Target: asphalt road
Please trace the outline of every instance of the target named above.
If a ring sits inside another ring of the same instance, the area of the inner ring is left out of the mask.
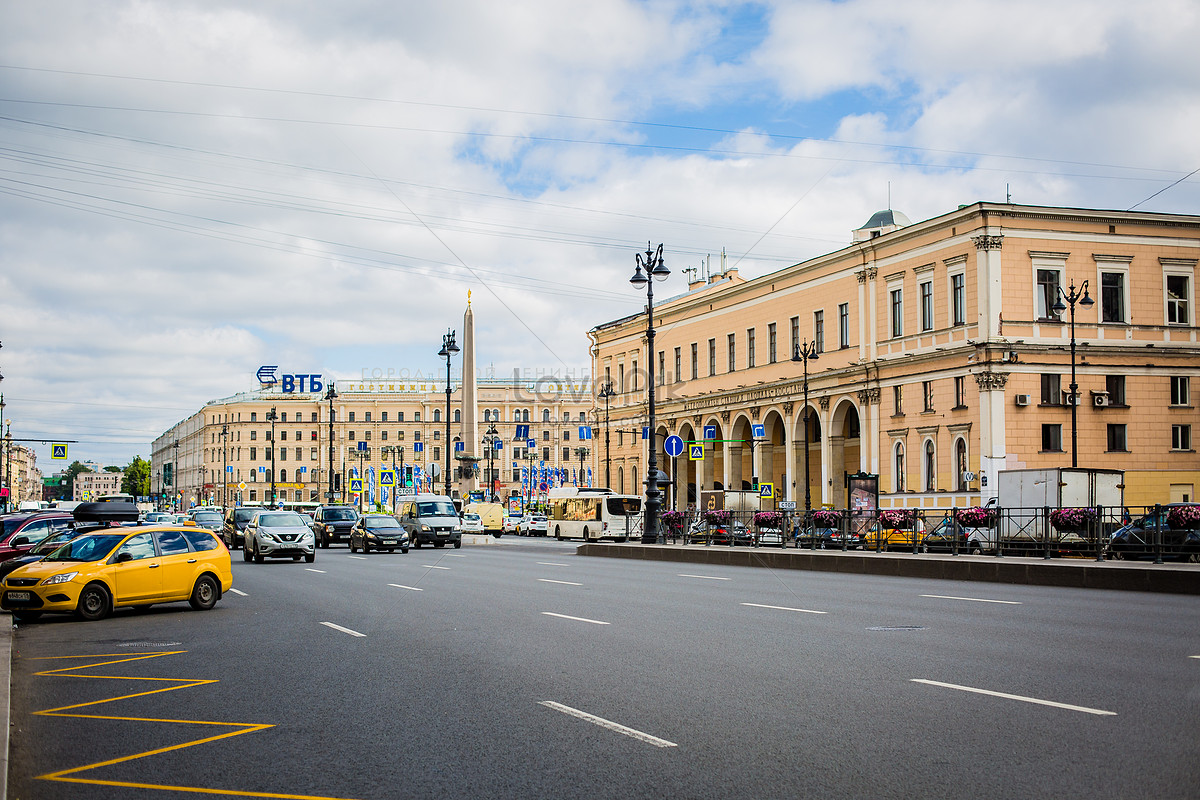
[[[212,612],[193,612],[184,603],[89,623],[51,619],[18,628],[13,644],[10,798],[336,797],[341,798],[1013,798],[1196,798],[1200,789],[1200,600],[1193,597],[583,558],[572,544],[507,537],[494,545],[352,557],[344,548],[319,551],[316,563],[245,564],[235,552],[235,587]]]

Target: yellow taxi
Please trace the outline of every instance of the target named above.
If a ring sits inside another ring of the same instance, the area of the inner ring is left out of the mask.
[[[230,552],[214,533],[198,526],[169,526],[106,528],[77,537],[38,561],[18,569],[5,576],[0,595],[0,608],[10,611],[18,621],[34,621],[45,612],[69,612],[85,620],[99,620],[109,615],[115,607],[144,608],[157,603],[188,601],[195,610],[210,610],[233,585]]]

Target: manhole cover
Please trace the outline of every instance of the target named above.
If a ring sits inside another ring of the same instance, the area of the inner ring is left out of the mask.
[[[922,630],[926,629],[925,626],[878,626],[866,628],[870,631],[901,631]]]
[[[116,647],[131,647],[146,648],[171,647],[180,646],[182,642],[127,642],[123,643],[118,643]]]

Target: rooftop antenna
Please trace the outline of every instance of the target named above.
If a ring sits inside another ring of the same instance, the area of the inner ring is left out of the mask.
[[[887,209],[891,211],[892,205],[891,206],[890,186],[890,180],[887,183]]]
[[[1006,183],[1006,203],[1011,204],[1011,199],[1010,184]]]

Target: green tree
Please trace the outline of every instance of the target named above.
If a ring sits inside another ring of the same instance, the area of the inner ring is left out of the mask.
[[[73,484],[78,474],[91,471],[76,459],[66,470],[65,481],[61,488],[61,499],[68,499],[73,498]]]
[[[132,495],[136,498],[148,496],[151,490],[150,483],[151,464],[139,456],[135,457],[124,469],[121,488],[122,492]]]
[[[104,472],[112,473],[121,472],[123,468],[115,466],[104,466]]]

